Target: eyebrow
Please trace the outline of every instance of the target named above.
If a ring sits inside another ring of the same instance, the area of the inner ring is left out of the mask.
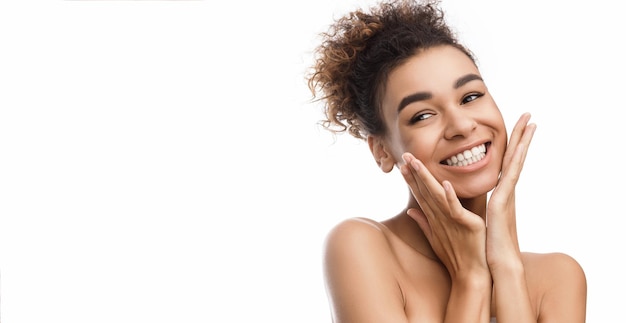
[[[483,81],[483,80],[479,75],[475,74],[468,74],[464,76],[463,76],[458,79],[454,85],[454,89],[457,89],[461,87],[469,82],[474,80],[478,80]]]
[[[398,107],[398,113],[408,105],[415,102],[427,100],[432,98],[432,93],[428,92],[418,92],[407,96],[403,98]],[[458,78],[455,82],[453,86],[454,89],[457,89],[472,81],[477,80],[484,81],[480,76],[476,74],[471,73]]]

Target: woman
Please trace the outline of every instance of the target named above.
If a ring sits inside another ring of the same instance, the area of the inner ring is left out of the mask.
[[[570,256],[560,253],[539,254],[520,251],[516,231],[515,189],[535,128],[528,113],[522,115],[509,136],[503,118],[478,69],[472,53],[457,41],[436,2],[424,3],[392,0],[366,10],[357,10],[337,20],[323,36],[308,82],[314,97],[323,101],[327,118],[323,124],[333,132],[346,132],[366,141],[376,162],[384,173],[399,168],[409,188],[409,199],[404,211],[381,222],[363,218],[346,219],[330,231],[325,247],[325,278],[334,322],[516,322],[567,323],[584,322],[586,315],[586,278],[580,265]]]

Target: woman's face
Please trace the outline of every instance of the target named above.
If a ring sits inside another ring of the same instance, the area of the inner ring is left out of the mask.
[[[404,163],[401,156],[404,152],[410,152],[423,163],[438,181],[450,180],[460,198],[472,198],[486,193],[496,185],[502,164],[502,158],[506,147],[507,137],[505,125],[501,114],[482,79],[477,67],[463,52],[451,46],[438,46],[421,52],[411,58],[390,73],[382,99],[382,110],[387,132],[383,140],[384,144],[396,165]]]

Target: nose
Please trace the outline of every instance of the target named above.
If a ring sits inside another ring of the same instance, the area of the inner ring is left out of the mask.
[[[460,108],[456,107],[445,112],[445,121],[446,123],[444,133],[444,137],[450,140],[458,138],[466,138],[477,128],[477,123],[475,119],[467,109]]]

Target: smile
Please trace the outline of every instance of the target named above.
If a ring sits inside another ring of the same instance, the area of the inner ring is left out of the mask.
[[[441,163],[450,166],[465,166],[470,165],[481,160],[486,156],[487,144],[479,145],[456,155],[452,156]]]

